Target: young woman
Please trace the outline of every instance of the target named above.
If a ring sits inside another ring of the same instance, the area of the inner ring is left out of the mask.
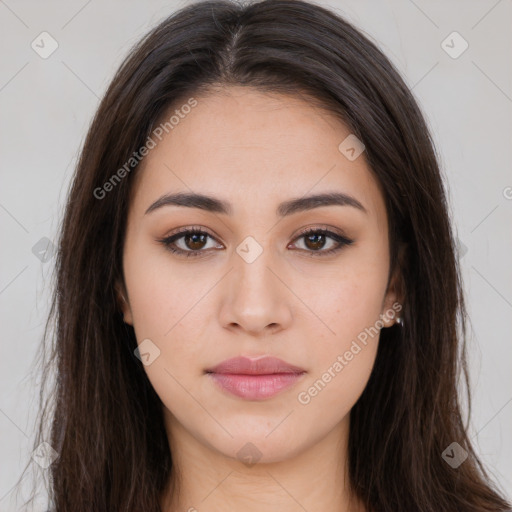
[[[57,511],[222,511],[459,512],[503,511],[511,507],[489,479],[468,438],[457,393],[458,375],[467,376],[464,349],[466,312],[443,184],[431,138],[414,98],[388,59],[359,31],[328,9],[299,0],[276,0],[242,4],[219,0],[192,4],[169,17],[141,41],[120,68],[99,107],[83,147],[66,208],[59,245],[56,287],[51,315],[56,322],[47,363],[45,383],[56,369],[55,393],[42,414],[39,440],[49,459],[51,509]]]

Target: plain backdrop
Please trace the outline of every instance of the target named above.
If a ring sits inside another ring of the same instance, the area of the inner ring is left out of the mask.
[[[0,278],[1,336],[0,407],[0,512],[16,510],[12,489],[31,454],[38,387],[33,361],[48,311],[51,271],[55,258],[42,262],[39,248],[46,238],[55,241],[68,187],[88,125],[113,74],[133,44],[160,20],[190,2],[118,0],[114,1],[80,0],[66,1],[0,0],[0,113],[0,163],[1,167],[0,224],[2,236]],[[396,65],[423,109],[436,145],[447,184],[451,213],[459,238],[460,258],[472,327],[469,348],[473,405],[470,432],[479,454],[506,495],[512,496],[512,269],[512,174],[511,170],[512,114],[512,6],[510,0],[392,0],[328,0],[317,3],[333,8],[366,33]],[[31,47],[40,36],[46,31],[59,47],[45,59]]]

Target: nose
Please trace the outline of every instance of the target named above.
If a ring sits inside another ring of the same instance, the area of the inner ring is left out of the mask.
[[[289,327],[292,319],[292,306],[293,294],[286,285],[286,279],[284,275],[280,275],[279,267],[270,256],[270,250],[264,250],[254,261],[246,260],[237,253],[233,252],[233,267],[226,277],[222,296],[223,301],[220,313],[220,319],[221,325],[228,329],[243,331],[254,336],[265,336],[269,334],[274,334]]]

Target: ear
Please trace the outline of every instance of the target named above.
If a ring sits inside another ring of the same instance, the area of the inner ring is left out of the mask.
[[[126,290],[124,284],[119,281],[116,281],[115,286],[115,291],[118,308],[122,313],[124,318],[124,322],[133,326],[133,317],[130,305],[127,296]]]
[[[398,252],[397,264],[389,281],[388,288],[385,295],[382,306],[381,317],[384,327],[391,327],[396,323],[396,319],[403,316],[403,306],[405,299],[405,285],[402,272],[404,265],[406,254],[406,245],[401,245]]]

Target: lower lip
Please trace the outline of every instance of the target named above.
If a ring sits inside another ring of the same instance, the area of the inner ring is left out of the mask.
[[[258,375],[226,374],[210,373],[208,374],[221,388],[236,396],[249,400],[261,400],[269,398],[294,385],[304,374],[304,373],[289,373]]]

